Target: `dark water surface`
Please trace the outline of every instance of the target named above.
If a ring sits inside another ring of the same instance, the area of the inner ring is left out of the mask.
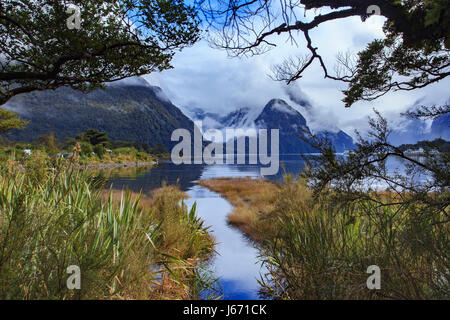
[[[116,189],[128,188],[135,191],[149,192],[154,189],[161,187],[163,183],[176,184],[191,197],[185,201],[190,208],[195,201],[197,205],[197,214],[209,225],[218,244],[215,249],[218,253],[214,259],[212,268],[215,276],[220,278],[220,283],[223,289],[224,299],[259,299],[258,292],[259,286],[257,281],[260,277],[262,270],[257,256],[258,252],[252,243],[246,239],[240,231],[227,224],[227,216],[232,210],[230,203],[218,194],[195,184],[197,180],[222,177],[260,177],[260,167],[256,165],[225,165],[176,165],[169,161],[161,161],[158,166],[151,168],[139,168],[133,171],[117,170],[110,180],[110,184]],[[299,155],[283,155],[280,159],[282,165],[277,175],[263,177],[266,179],[281,180],[285,172],[295,174],[300,173],[305,164]]]

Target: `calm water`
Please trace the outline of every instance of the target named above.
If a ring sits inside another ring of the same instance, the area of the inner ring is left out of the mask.
[[[224,299],[258,299],[258,281],[262,269],[257,257],[258,253],[253,244],[245,238],[241,232],[227,224],[227,216],[232,210],[230,203],[218,194],[195,184],[197,180],[221,177],[260,177],[260,166],[254,165],[175,165],[168,160],[152,168],[142,168],[132,171],[120,170],[110,181],[114,188],[128,188],[134,191],[140,191],[147,192],[160,187],[163,183],[179,185],[181,189],[189,194],[190,198],[185,201],[190,208],[195,201],[197,205],[197,214],[210,226],[218,244],[216,248],[217,254],[214,259],[212,267],[215,275],[219,280],[223,290]],[[277,175],[264,177],[268,179],[281,180],[285,172],[296,174],[302,170],[304,163],[299,155],[286,155],[281,157],[282,165]]]
[[[170,185],[176,184],[191,197],[185,201],[190,208],[195,201],[197,205],[197,213],[211,229],[218,243],[216,247],[217,254],[212,262],[212,267],[215,277],[218,277],[223,290],[224,299],[258,299],[259,286],[257,281],[263,271],[258,259],[258,252],[254,245],[244,237],[240,231],[227,224],[227,216],[232,210],[230,203],[218,194],[195,184],[197,180],[224,177],[247,177],[260,178],[260,167],[256,165],[225,165],[175,165],[168,160],[160,162],[158,166],[151,168],[124,168],[115,170],[110,181],[113,187],[119,189],[128,188],[134,191],[147,193],[154,189],[161,187],[165,183]],[[280,169],[277,175],[263,177],[267,179],[281,181],[285,173],[299,174],[304,167],[304,163],[300,155],[282,155],[280,159]],[[390,169],[404,171],[403,161],[393,159],[387,162]],[[384,189],[387,185],[380,185]],[[375,187],[372,183],[371,187]]]

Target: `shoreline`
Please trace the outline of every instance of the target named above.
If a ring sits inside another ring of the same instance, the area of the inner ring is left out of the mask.
[[[114,163],[102,163],[94,164],[80,165],[79,168],[84,169],[108,169],[124,167],[135,167],[150,166],[158,164],[158,161],[146,162],[141,162],[137,161],[135,162]]]
[[[225,199],[232,205],[232,209],[226,218],[226,223],[240,231],[247,239],[258,245],[262,244],[266,240],[267,232],[273,227],[272,225],[266,226],[260,223],[260,218],[264,216],[270,216],[273,209],[273,205],[276,200],[277,193],[280,189],[276,184],[268,180],[254,179],[246,177],[230,178],[221,178],[203,179],[197,182],[198,185],[217,193]]]
[[[207,263],[214,257],[216,244],[214,235],[209,231],[201,229],[201,224],[191,224],[191,222],[182,218],[187,217],[189,211],[184,212],[181,205],[180,201],[190,197],[187,193],[174,186],[167,186],[152,190],[150,194],[142,194],[138,192],[131,191],[130,196],[131,201],[135,202],[139,199],[138,206],[142,212],[153,212],[153,218],[159,220],[161,225],[166,225],[160,230],[165,230],[165,235],[163,243],[159,243],[163,252],[176,257],[179,250],[190,250],[181,243],[190,243],[193,245],[192,250],[188,256],[179,259],[167,258],[174,263],[179,263],[180,270],[178,275],[179,279],[167,269],[158,260],[149,266],[154,277],[150,293],[151,299],[164,300],[169,299],[184,300],[197,299],[201,296],[191,296],[190,291],[192,288],[191,282],[194,278],[194,274],[192,270],[199,268],[202,263]],[[127,190],[118,190],[102,189],[102,199],[107,202],[110,194],[114,202],[119,205],[123,198],[126,194]],[[196,238],[194,234],[190,232],[192,227],[196,227],[198,232],[204,232],[202,237]],[[202,245],[209,245],[205,251],[201,249]],[[181,210],[174,210],[173,205]],[[194,214],[203,221],[203,219],[199,217],[197,212]]]

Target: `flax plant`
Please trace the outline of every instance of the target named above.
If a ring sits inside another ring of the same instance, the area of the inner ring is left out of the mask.
[[[179,276],[180,287],[187,286],[188,295],[180,296],[169,295],[170,298],[195,298],[189,284],[195,277],[197,262],[206,258],[213,249],[214,244],[202,222],[195,214],[195,207],[189,211],[185,205],[180,205],[177,198],[170,198],[169,190],[160,191],[159,199],[166,205],[145,207],[141,202],[141,194],[134,194],[129,191],[116,193],[111,190],[104,191],[105,180],[85,170],[81,170],[72,162],[48,158],[38,154],[20,161],[14,160],[0,163],[0,299],[155,299],[166,298],[166,293],[154,289],[161,287],[160,278],[162,273],[170,274],[166,269],[155,271],[152,265],[165,264],[173,269],[174,279]],[[77,265],[81,272],[81,289],[69,290],[66,283],[68,278],[67,267]],[[173,236],[169,230],[177,224],[179,240],[173,242],[164,241]]]

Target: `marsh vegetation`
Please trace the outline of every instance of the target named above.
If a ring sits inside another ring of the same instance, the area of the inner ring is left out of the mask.
[[[76,163],[60,159],[52,159],[36,152],[20,161],[13,158],[0,162],[0,299],[196,299],[211,283],[208,273],[201,269],[201,263],[209,258],[213,252],[214,240],[201,220],[196,216],[195,207],[189,208],[183,202],[185,194],[174,187],[164,187],[150,195],[121,191],[104,190],[105,180],[89,171],[79,169]],[[69,274],[65,270],[71,265],[77,265],[81,271],[81,290],[69,290],[65,284]]]
[[[227,221],[241,230],[257,243],[261,257],[269,272],[261,277],[261,295],[276,299],[449,299],[448,235],[450,230],[443,213],[416,203],[408,205],[391,203],[399,202],[398,196],[391,192],[375,192],[371,194],[373,201],[367,200],[350,203],[340,203],[333,192],[316,198],[305,180],[286,176],[283,184],[247,178],[202,180],[200,184],[223,195],[235,206]],[[382,282],[380,290],[370,290],[366,287],[367,267],[374,264],[381,268]],[[381,205],[387,202],[393,205]]]

